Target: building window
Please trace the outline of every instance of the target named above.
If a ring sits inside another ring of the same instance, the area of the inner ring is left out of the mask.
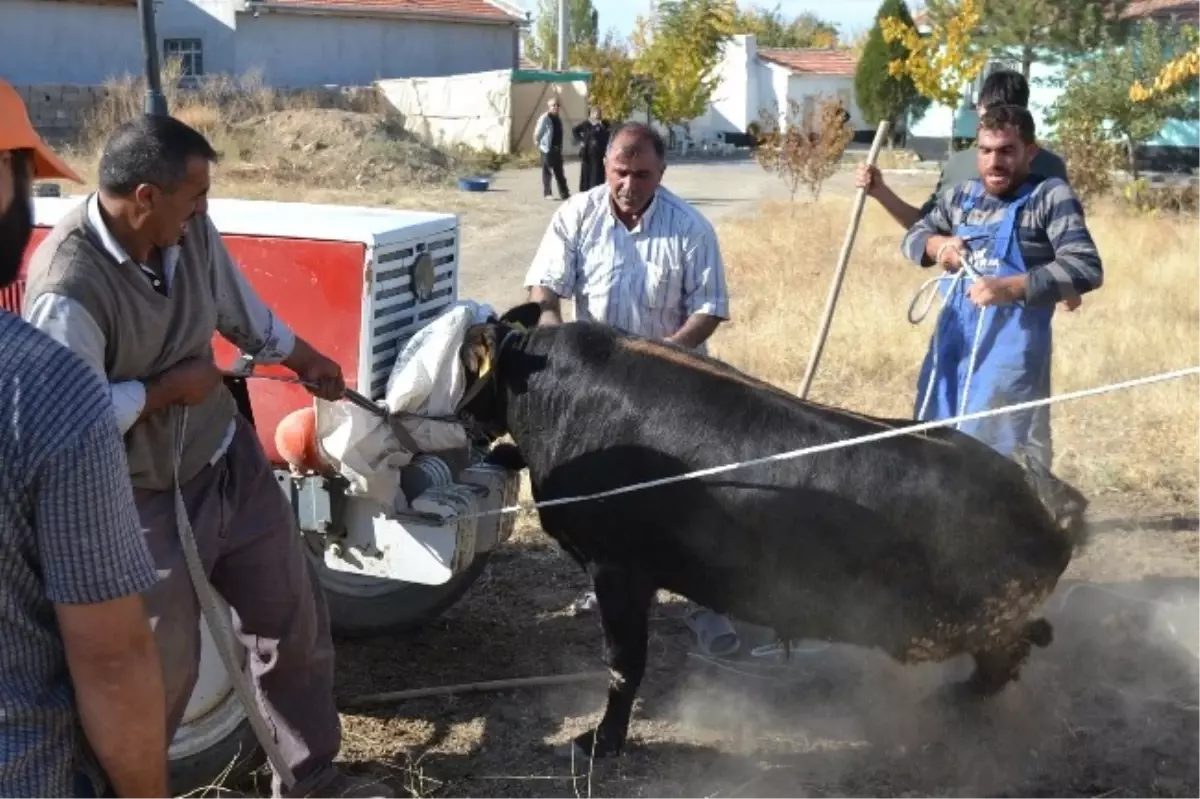
[[[200,38],[174,38],[164,40],[163,50],[165,59],[179,58],[181,65],[181,78],[198,78],[204,74],[202,43]]]

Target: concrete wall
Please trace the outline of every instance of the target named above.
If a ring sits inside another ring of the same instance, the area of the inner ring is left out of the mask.
[[[237,73],[237,44],[236,29],[242,15],[236,14],[234,0],[158,0],[156,12],[156,32],[161,53],[164,39],[197,38],[201,40],[204,73],[208,75]]]
[[[812,97],[815,110],[817,101],[822,95],[826,98],[839,97],[843,102],[843,106],[850,114],[850,124],[856,131],[866,127],[861,111],[857,105],[854,89],[854,78],[850,76],[824,76],[800,74],[792,74],[787,83],[787,96],[800,104],[803,110],[805,98]]]
[[[348,17],[236,13],[240,0],[163,0],[157,2],[156,21],[160,52],[164,39],[201,38],[205,75],[238,74],[261,68],[265,84],[281,88],[331,85],[362,86],[383,78],[430,77],[516,67],[519,35],[514,26]],[[37,0],[0,0],[0,75],[14,84],[69,84],[97,86],[125,74],[140,75],[143,69],[139,19],[135,8]]]
[[[693,133],[700,131],[744,133],[749,123],[757,119],[758,111],[754,99],[757,95],[757,76],[754,67],[757,62],[757,48],[754,36],[735,35],[723,45],[721,60],[716,69],[719,82],[705,115],[698,119],[692,127]]]
[[[378,80],[405,77],[437,77],[515,67],[514,29],[508,26],[397,20],[280,14],[238,15],[236,71],[261,70],[265,84],[274,86],[343,85],[366,85]]]
[[[101,6],[67,2],[48,3],[37,0],[0,0],[0,75],[12,84],[65,84],[96,85],[113,76],[142,73],[142,49],[137,15],[133,7]]]
[[[83,123],[84,115],[94,107],[108,92],[104,87],[52,84],[37,84],[33,85],[17,84],[15,88],[24,101],[34,127],[44,136],[54,139],[69,137],[77,133]]]
[[[924,116],[909,127],[909,136],[925,142],[946,142],[950,135],[952,123],[955,137],[970,140],[974,139],[978,117],[975,108],[978,88],[984,79],[982,75],[974,84],[966,86],[961,106],[955,114],[948,106],[933,104]],[[1030,70],[1030,108],[1039,137],[1052,137],[1053,129],[1047,118],[1062,90],[1055,84],[1063,77],[1064,67],[1035,61]],[[1158,134],[1145,144],[1151,148],[1200,148],[1200,121],[1193,119],[1170,120]],[[1006,65],[1018,69],[1020,65]]]

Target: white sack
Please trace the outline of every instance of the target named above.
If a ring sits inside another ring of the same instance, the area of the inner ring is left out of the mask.
[[[402,411],[434,416],[452,415],[465,390],[465,377],[458,356],[467,329],[471,324],[483,323],[492,312],[491,307],[468,301],[454,305],[415,334],[403,347],[388,378],[383,406],[392,414]],[[416,454],[404,449],[386,421],[344,400],[332,403],[316,399],[317,439],[322,451],[341,475],[348,480],[355,495],[371,497],[387,508],[402,509],[408,505],[400,488],[400,471]],[[466,447],[467,438],[463,427],[456,422],[431,421],[415,418],[400,418],[422,453]]]
[[[352,495],[373,498],[386,508],[404,508],[407,504],[400,490],[400,471],[414,456],[401,447],[390,427],[383,419],[347,401],[330,402],[317,398],[315,402],[316,414],[316,437],[322,453],[331,461],[338,472],[349,481]]]
[[[398,355],[386,385],[385,404],[391,413],[402,411],[430,416],[452,415],[465,390],[465,375],[458,357],[468,327],[485,321],[492,312],[491,307],[468,301],[455,305],[413,336]],[[460,423],[424,420],[410,417],[400,419],[422,452],[428,452],[465,447],[467,443],[466,433]]]

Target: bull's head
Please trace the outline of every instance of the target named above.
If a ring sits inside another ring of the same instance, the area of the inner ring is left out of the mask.
[[[508,433],[503,388],[499,374],[500,364],[505,355],[506,346],[514,337],[536,327],[541,314],[541,307],[536,303],[526,303],[514,307],[499,318],[492,317],[482,324],[473,325],[467,329],[459,355],[465,377],[465,392],[456,409],[456,413],[476,435],[484,436],[490,443]]]

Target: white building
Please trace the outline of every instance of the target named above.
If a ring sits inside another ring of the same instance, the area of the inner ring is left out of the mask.
[[[734,35],[723,47],[722,58],[717,68],[720,82],[705,114],[689,125],[693,140],[710,139],[719,132],[745,133],[751,123],[761,122],[763,112],[784,122],[788,112],[789,100],[796,101],[803,115],[815,111],[820,96],[839,98],[850,115],[850,123],[857,132],[867,132],[867,127],[855,100],[854,81],[856,63],[850,51],[835,49],[788,49],[758,48],[755,35]]]
[[[302,88],[322,85],[365,86],[376,80],[401,77],[429,77],[518,67],[520,26],[527,22],[524,13],[502,0],[155,0],[159,52],[182,57],[185,74],[198,77],[260,70],[265,84],[278,88]],[[99,85],[109,78],[143,72],[140,27],[135,0],[0,0],[0,76],[17,85],[56,84]]]

